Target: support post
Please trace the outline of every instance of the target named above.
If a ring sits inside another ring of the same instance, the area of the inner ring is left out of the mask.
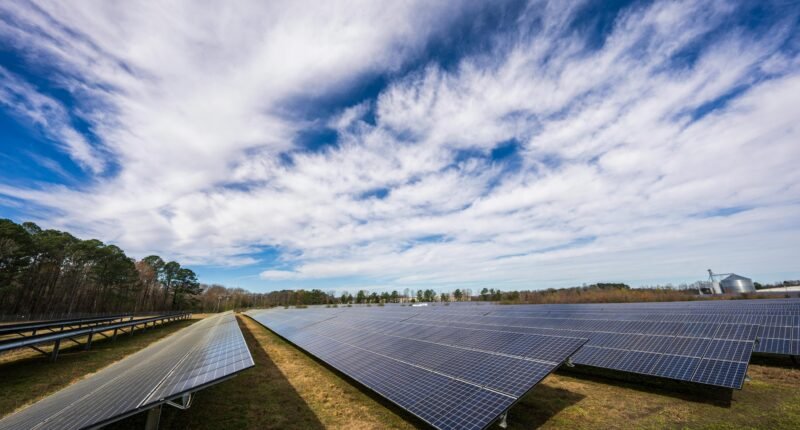
[[[153,408],[148,411],[146,423],[145,430],[157,430],[159,426],[160,417],[162,406],[163,405],[159,405]]]
[[[59,351],[60,347],[61,339],[59,339],[55,341],[53,349],[51,355],[51,361],[56,361]]]
[[[87,350],[89,350],[91,346],[94,332],[90,332],[88,335],[88,337],[87,342],[84,349]]]
[[[112,341],[115,341],[117,336],[118,328],[115,328],[113,332]]]

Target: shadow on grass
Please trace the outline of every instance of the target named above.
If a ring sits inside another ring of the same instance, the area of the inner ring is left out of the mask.
[[[509,428],[514,429],[530,429],[537,428],[547,423],[550,419],[561,411],[577,403],[586,397],[583,394],[577,393],[561,388],[549,386],[545,384],[538,384],[524,396],[508,411],[508,420]]]
[[[572,368],[559,368],[558,373],[580,379],[653,394],[670,397],[691,402],[707,404],[730,409],[733,397],[733,390],[724,388],[661,378],[611,370],[577,365]]]
[[[264,350],[249,329],[239,320],[239,324],[256,366],[243,372],[233,378],[195,393],[191,408],[182,411],[168,406],[163,406],[160,423],[160,429],[308,429],[313,430],[324,429],[323,425]],[[105,429],[144,429],[147,413],[144,412],[109,426]]]
[[[800,361],[797,359],[790,356],[781,355],[759,354],[754,353],[751,357],[750,364],[753,364],[771,367],[787,369],[795,369],[800,368]]]

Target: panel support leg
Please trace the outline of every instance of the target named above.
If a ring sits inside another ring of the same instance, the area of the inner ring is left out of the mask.
[[[500,417],[500,419],[499,426],[504,429],[507,428],[507,412],[504,412]]]
[[[145,426],[145,430],[158,430],[162,405],[152,408],[148,411],[147,418]]]
[[[55,341],[53,349],[51,355],[51,361],[56,361],[59,352],[61,339],[59,339]]]
[[[118,329],[116,327],[113,332],[112,342],[113,341],[115,341],[117,336]]]
[[[87,342],[84,349],[88,351],[91,347],[93,336],[94,333],[92,333],[90,332],[88,336]]]

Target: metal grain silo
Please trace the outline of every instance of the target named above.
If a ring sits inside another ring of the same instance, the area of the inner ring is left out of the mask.
[[[732,274],[720,281],[720,285],[724,293],[731,294],[751,293],[756,291],[753,283],[751,279],[734,274]]]

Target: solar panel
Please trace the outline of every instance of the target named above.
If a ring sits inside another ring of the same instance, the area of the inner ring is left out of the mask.
[[[154,407],[228,378],[245,369],[254,366],[253,361],[233,313],[229,312],[207,318],[149,346],[138,352],[22,410],[0,420],[0,429],[74,429],[95,428]]]
[[[52,320],[29,322],[6,324],[0,325],[0,335],[24,333],[29,332],[34,332],[38,330],[50,330],[61,329],[67,327],[71,327],[87,325],[101,324],[107,322],[132,318],[133,314],[120,314],[116,315],[112,315],[97,317],[76,318]]]
[[[723,387],[741,389],[759,326],[738,324],[697,322],[680,322],[622,320],[618,314],[612,319],[577,320],[561,317],[526,317],[497,315],[493,312],[487,315],[472,316],[469,323],[453,322],[448,324],[455,326],[489,329],[505,333],[530,333],[580,336],[589,338],[589,342],[572,358],[575,364],[680,380]],[[407,319],[407,323],[442,324],[442,318],[430,319],[425,312]],[[703,372],[708,363],[700,359],[710,359],[719,371],[714,373]],[[698,359],[688,361],[679,357],[686,357]]]
[[[746,370],[752,352],[793,353],[800,342],[794,343],[795,334],[800,331],[797,321],[800,317],[800,300],[743,301],[721,301],[662,303],[503,306],[483,303],[476,305],[472,303],[451,306],[364,308],[354,308],[349,310],[355,314],[388,321],[399,321],[443,327],[456,327],[493,330],[497,332],[586,337],[591,339],[584,348],[591,346],[604,349],[575,355],[573,362],[579,364],[732,388],[741,388],[745,378],[740,369]],[[705,377],[700,359],[723,361],[717,367],[730,367],[727,378]],[[690,375],[684,368],[693,365]],[[699,360],[685,360],[677,357],[688,357]],[[767,337],[758,338],[767,329]],[[611,349],[627,352],[623,354]]]
[[[429,326],[405,323],[401,320],[412,316],[405,312],[374,310],[386,319],[369,318],[371,312],[319,309],[250,311],[247,315],[328,364],[435,427],[442,429],[481,429],[487,427],[529,390],[557,367],[587,341],[583,338],[494,332],[488,330],[443,326]]]
[[[62,340],[69,340],[78,344],[77,337],[87,336],[84,348],[89,349],[92,343],[93,336],[97,334],[107,337],[104,332],[113,331],[112,339],[115,339],[118,331],[128,329],[127,333],[132,334],[138,325],[146,329],[151,323],[154,327],[157,322],[165,323],[165,322],[190,318],[191,313],[171,313],[149,318],[144,318],[136,320],[132,318],[117,322],[118,318],[109,319],[97,324],[91,323],[86,327],[64,329],[73,326],[80,326],[80,323],[55,325],[46,326],[46,329],[28,327],[24,329],[32,334],[25,335],[18,331],[20,337],[8,338],[0,340],[0,352],[27,347],[31,348],[45,355],[49,355],[53,361],[57,358]],[[36,346],[53,342],[54,345],[51,352],[46,352]],[[58,326],[61,330],[55,330]],[[37,329],[40,333],[36,334]]]
[[[800,299],[771,299],[769,300],[723,300],[657,303],[547,305],[525,305],[510,307],[501,307],[493,305],[481,306],[482,310],[490,310],[493,315],[520,316],[543,316],[576,320],[597,318],[659,321],[663,324],[668,321],[698,323],[722,323],[752,325],[758,326],[757,335],[758,340],[752,352],[785,355],[800,355]]]

